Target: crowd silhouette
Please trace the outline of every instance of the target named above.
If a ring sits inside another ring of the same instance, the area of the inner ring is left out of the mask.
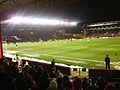
[[[17,63],[9,62],[9,65],[7,60],[0,60],[0,88],[4,90],[120,90],[120,86],[119,82],[117,82],[111,83],[106,81],[104,77],[98,77],[100,78],[96,79],[97,80],[84,77],[86,78],[81,78],[76,76],[71,78],[67,75],[66,74],[62,74],[60,70],[55,70],[51,69],[51,71],[49,71],[46,69],[45,69],[40,65],[18,65]]]

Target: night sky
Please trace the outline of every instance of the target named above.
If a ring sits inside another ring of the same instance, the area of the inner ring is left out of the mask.
[[[120,20],[120,0],[80,0],[79,2],[71,4],[58,7],[46,10],[48,11],[43,13],[45,13],[45,15],[56,17],[73,19],[80,21],[80,23],[93,23],[97,22],[110,21]]]

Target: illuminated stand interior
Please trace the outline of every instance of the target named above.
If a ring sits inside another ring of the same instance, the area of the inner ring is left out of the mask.
[[[18,25],[22,24],[27,25],[32,25],[30,24],[34,25],[49,26],[62,26],[69,27],[67,26],[73,27],[77,25],[77,22],[68,21],[70,22],[66,21],[61,21],[63,20],[50,19],[40,18],[26,17],[16,16],[12,18],[7,20],[1,21],[0,22],[0,59],[3,59],[3,55],[2,40],[2,35],[1,24],[13,24]]]

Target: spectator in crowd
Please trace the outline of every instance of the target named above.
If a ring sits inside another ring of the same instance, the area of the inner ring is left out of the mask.
[[[105,90],[115,90],[114,86],[111,84],[107,84],[104,89]]]
[[[17,90],[15,84],[10,77],[8,73],[6,73],[4,68],[1,64],[3,63],[1,61],[0,66],[0,88],[4,90]]]
[[[82,82],[82,86],[83,90],[87,89],[85,88],[89,86],[89,82],[86,77],[84,77]]]
[[[44,73],[44,68],[43,70],[42,66],[38,65],[38,67],[36,69],[35,76],[34,76],[37,86],[39,86],[39,81],[43,75]]]
[[[82,84],[81,79],[76,76],[73,81],[73,90],[80,90],[82,88]]]
[[[103,77],[99,77],[96,83],[96,85],[98,89],[96,90],[104,90],[104,86],[105,87],[107,83]]]
[[[90,83],[91,84],[87,87],[85,87],[87,88],[82,90],[98,90],[97,86],[96,88],[96,83],[93,79]]]
[[[24,73],[20,73],[17,78],[15,83],[16,83],[17,90],[28,90],[29,86],[29,85],[25,77]]]
[[[56,78],[51,78],[49,86],[49,90],[57,90],[58,86],[57,83]]]
[[[63,90],[63,78],[57,78],[58,89],[56,90]]]
[[[72,83],[67,75],[64,75],[63,80],[63,86],[64,90],[71,90],[73,86],[72,87]]]
[[[49,76],[48,72],[46,71],[44,71],[43,74],[39,79],[38,86],[38,90],[45,90],[49,88],[49,86],[50,82],[48,78]]]
[[[59,78],[63,78],[63,74],[59,71],[61,70],[57,70],[56,73],[56,77]]]
[[[115,85],[115,90],[120,90],[120,83],[118,82],[116,82]]]
[[[57,70],[56,72],[56,76],[58,85],[58,90],[63,90],[63,74],[59,71],[61,70]]]
[[[92,79],[90,83],[88,79],[87,78],[83,78],[83,81],[81,78],[77,77],[75,77],[73,81],[71,81],[68,75],[63,75],[60,71],[60,70],[50,72],[44,68],[42,68],[42,66],[34,64],[35,65],[29,65],[29,64],[24,67],[24,66],[17,65],[17,63],[14,63],[10,62],[10,64],[7,64],[1,60],[0,61],[0,88],[4,90],[120,90],[120,86],[119,82],[115,83],[116,84],[112,83],[112,84],[106,82],[106,81],[103,77],[99,77],[98,80],[93,80]]]
[[[107,68],[110,69],[110,57],[109,59],[108,54],[105,58],[106,68],[107,70]]]

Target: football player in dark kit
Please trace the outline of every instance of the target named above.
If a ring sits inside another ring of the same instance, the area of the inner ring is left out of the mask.
[[[105,58],[106,68],[107,70],[107,68],[110,69],[110,57],[109,59],[108,54]]]

